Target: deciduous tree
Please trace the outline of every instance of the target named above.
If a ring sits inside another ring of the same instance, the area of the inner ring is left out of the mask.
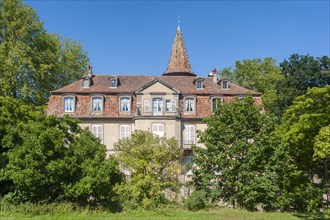
[[[23,4],[20,0],[4,0],[0,2],[0,95],[5,95],[20,99],[27,103],[32,103],[40,105],[46,103],[51,90],[61,87],[78,79],[85,73],[85,68],[88,62],[86,53],[82,48],[80,44],[69,39],[64,40],[59,36],[54,34],[50,34],[44,29],[43,24],[37,16],[35,11],[28,6]]]
[[[281,69],[281,73],[284,79],[278,82],[276,87],[278,99],[279,109],[280,110],[278,115],[281,116],[284,112],[292,103],[295,98],[306,93],[309,88],[316,87],[323,87],[330,84],[330,58],[326,56],[315,58],[309,55],[303,55],[293,54],[288,60],[284,60],[280,65]]]
[[[272,169],[271,159],[277,144],[272,133],[274,130],[274,120],[266,114],[261,114],[260,106],[256,106],[251,94],[243,101],[236,101],[222,106],[216,110],[215,114],[204,120],[208,125],[204,132],[199,133],[200,142],[204,144],[205,148],[194,147],[195,156],[194,159],[195,167],[193,171],[193,184],[197,190],[206,190],[208,198],[213,202],[221,200],[226,202],[234,206],[244,207],[250,209],[256,209],[257,205],[262,204],[265,209],[272,209],[276,204],[274,203],[278,189],[274,183],[276,179],[276,174]]]
[[[117,158],[122,168],[128,174],[127,181],[118,187],[118,192],[126,208],[138,208],[136,207],[151,208],[158,207],[166,202],[166,195],[175,194],[179,188],[178,176],[180,171],[179,160],[181,153],[180,147],[174,138],[167,139],[156,136],[149,132],[143,131],[137,131],[128,139],[120,139],[115,145],[115,149],[118,150],[118,154]]]
[[[275,113],[279,111],[277,107],[276,85],[278,81],[282,80],[284,78],[280,73],[280,68],[275,64],[275,60],[272,58],[266,58],[264,59],[257,58],[253,59],[248,59],[240,61],[236,61],[235,68],[232,72],[230,69],[226,68],[221,71],[221,75],[231,78],[235,82],[239,85],[252,90],[262,93],[262,100],[266,111]]]
[[[328,191],[329,182],[328,178],[329,156],[328,151],[329,141],[327,132],[330,122],[330,86],[326,86],[322,88],[315,88],[309,89],[305,95],[299,96],[293,101],[293,105],[288,108],[283,115],[282,122],[278,130],[278,135],[281,139],[282,143],[279,149],[284,154],[288,154],[288,161],[287,166],[292,168],[283,185],[283,190],[288,194],[284,195],[291,201],[290,205],[302,210],[318,208],[322,206],[322,194]]]

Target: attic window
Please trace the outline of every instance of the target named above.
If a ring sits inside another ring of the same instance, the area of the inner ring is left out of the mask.
[[[117,88],[118,84],[118,79],[116,78],[111,78],[110,81],[110,88]]]
[[[203,79],[199,78],[200,79],[196,79],[195,83],[196,89],[200,90],[203,89],[204,85],[203,87]]]
[[[228,90],[229,88],[228,81],[227,80],[223,80],[222,82],[221,80],[221,88],[224,90]]]
[[[85,88],[89,88],[91,85],[91,81],[89,77],[87,77],[83,79],[82,87]]]

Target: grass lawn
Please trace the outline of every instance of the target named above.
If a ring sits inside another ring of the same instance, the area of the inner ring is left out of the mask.
[[[276,213],[254,212],[250,212],[243,210],[224,208],[219,209],[204,210],[195,212],[180,209],[176,210],[172,209],[168,210],[144,211],[139,211],[125,212],[113,214],[109,213],[102,212],[96,213],[73,213],[62,215],[43,215],[27,216],[22,214],[4,213],[0,213],[0,219],[3,220],[26,219],[41,220],[93,220],[118,219],[181,219],[185,219],[190,220],[194,219],[203,220],[219,220],[223,219],[234,220],[276,220],[274,219],[283,220],[300,220],[305,220],[309,219],[313,220],[330,219],[330,214],[314,213],[301,214],[297,213]]]

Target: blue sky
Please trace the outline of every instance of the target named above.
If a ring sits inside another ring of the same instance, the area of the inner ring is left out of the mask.
[[[176,31],[178,15],[180,14],[181,27],[192,70],[200,76],[206,76],[214,67],[218,69],[235,65],[235,60],[271,57],[275,58],[278,63],[290,57],[291,54],[296,53],[304,55],[308,54],[316,57],[325,55],[329,56],[329,19],[329,0],[317,1],[209,1],[119,1],[105,0],[101,1],[83,0],[25,0],[24,2],[36,10],[46,29],[51,33],[55,32],[80,42],[88,53],[95,74],[161,75],[167,67]]]

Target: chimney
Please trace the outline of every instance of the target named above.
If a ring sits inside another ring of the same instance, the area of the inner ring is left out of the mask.
[[[213,83],[217,83],[218,80],[217,73],[218,72],[216,68],[215,67],[212,71],[212,73]]]
[[[91,79],[93,74],[92,66],[93,65],[88,65],[88,75]]]

